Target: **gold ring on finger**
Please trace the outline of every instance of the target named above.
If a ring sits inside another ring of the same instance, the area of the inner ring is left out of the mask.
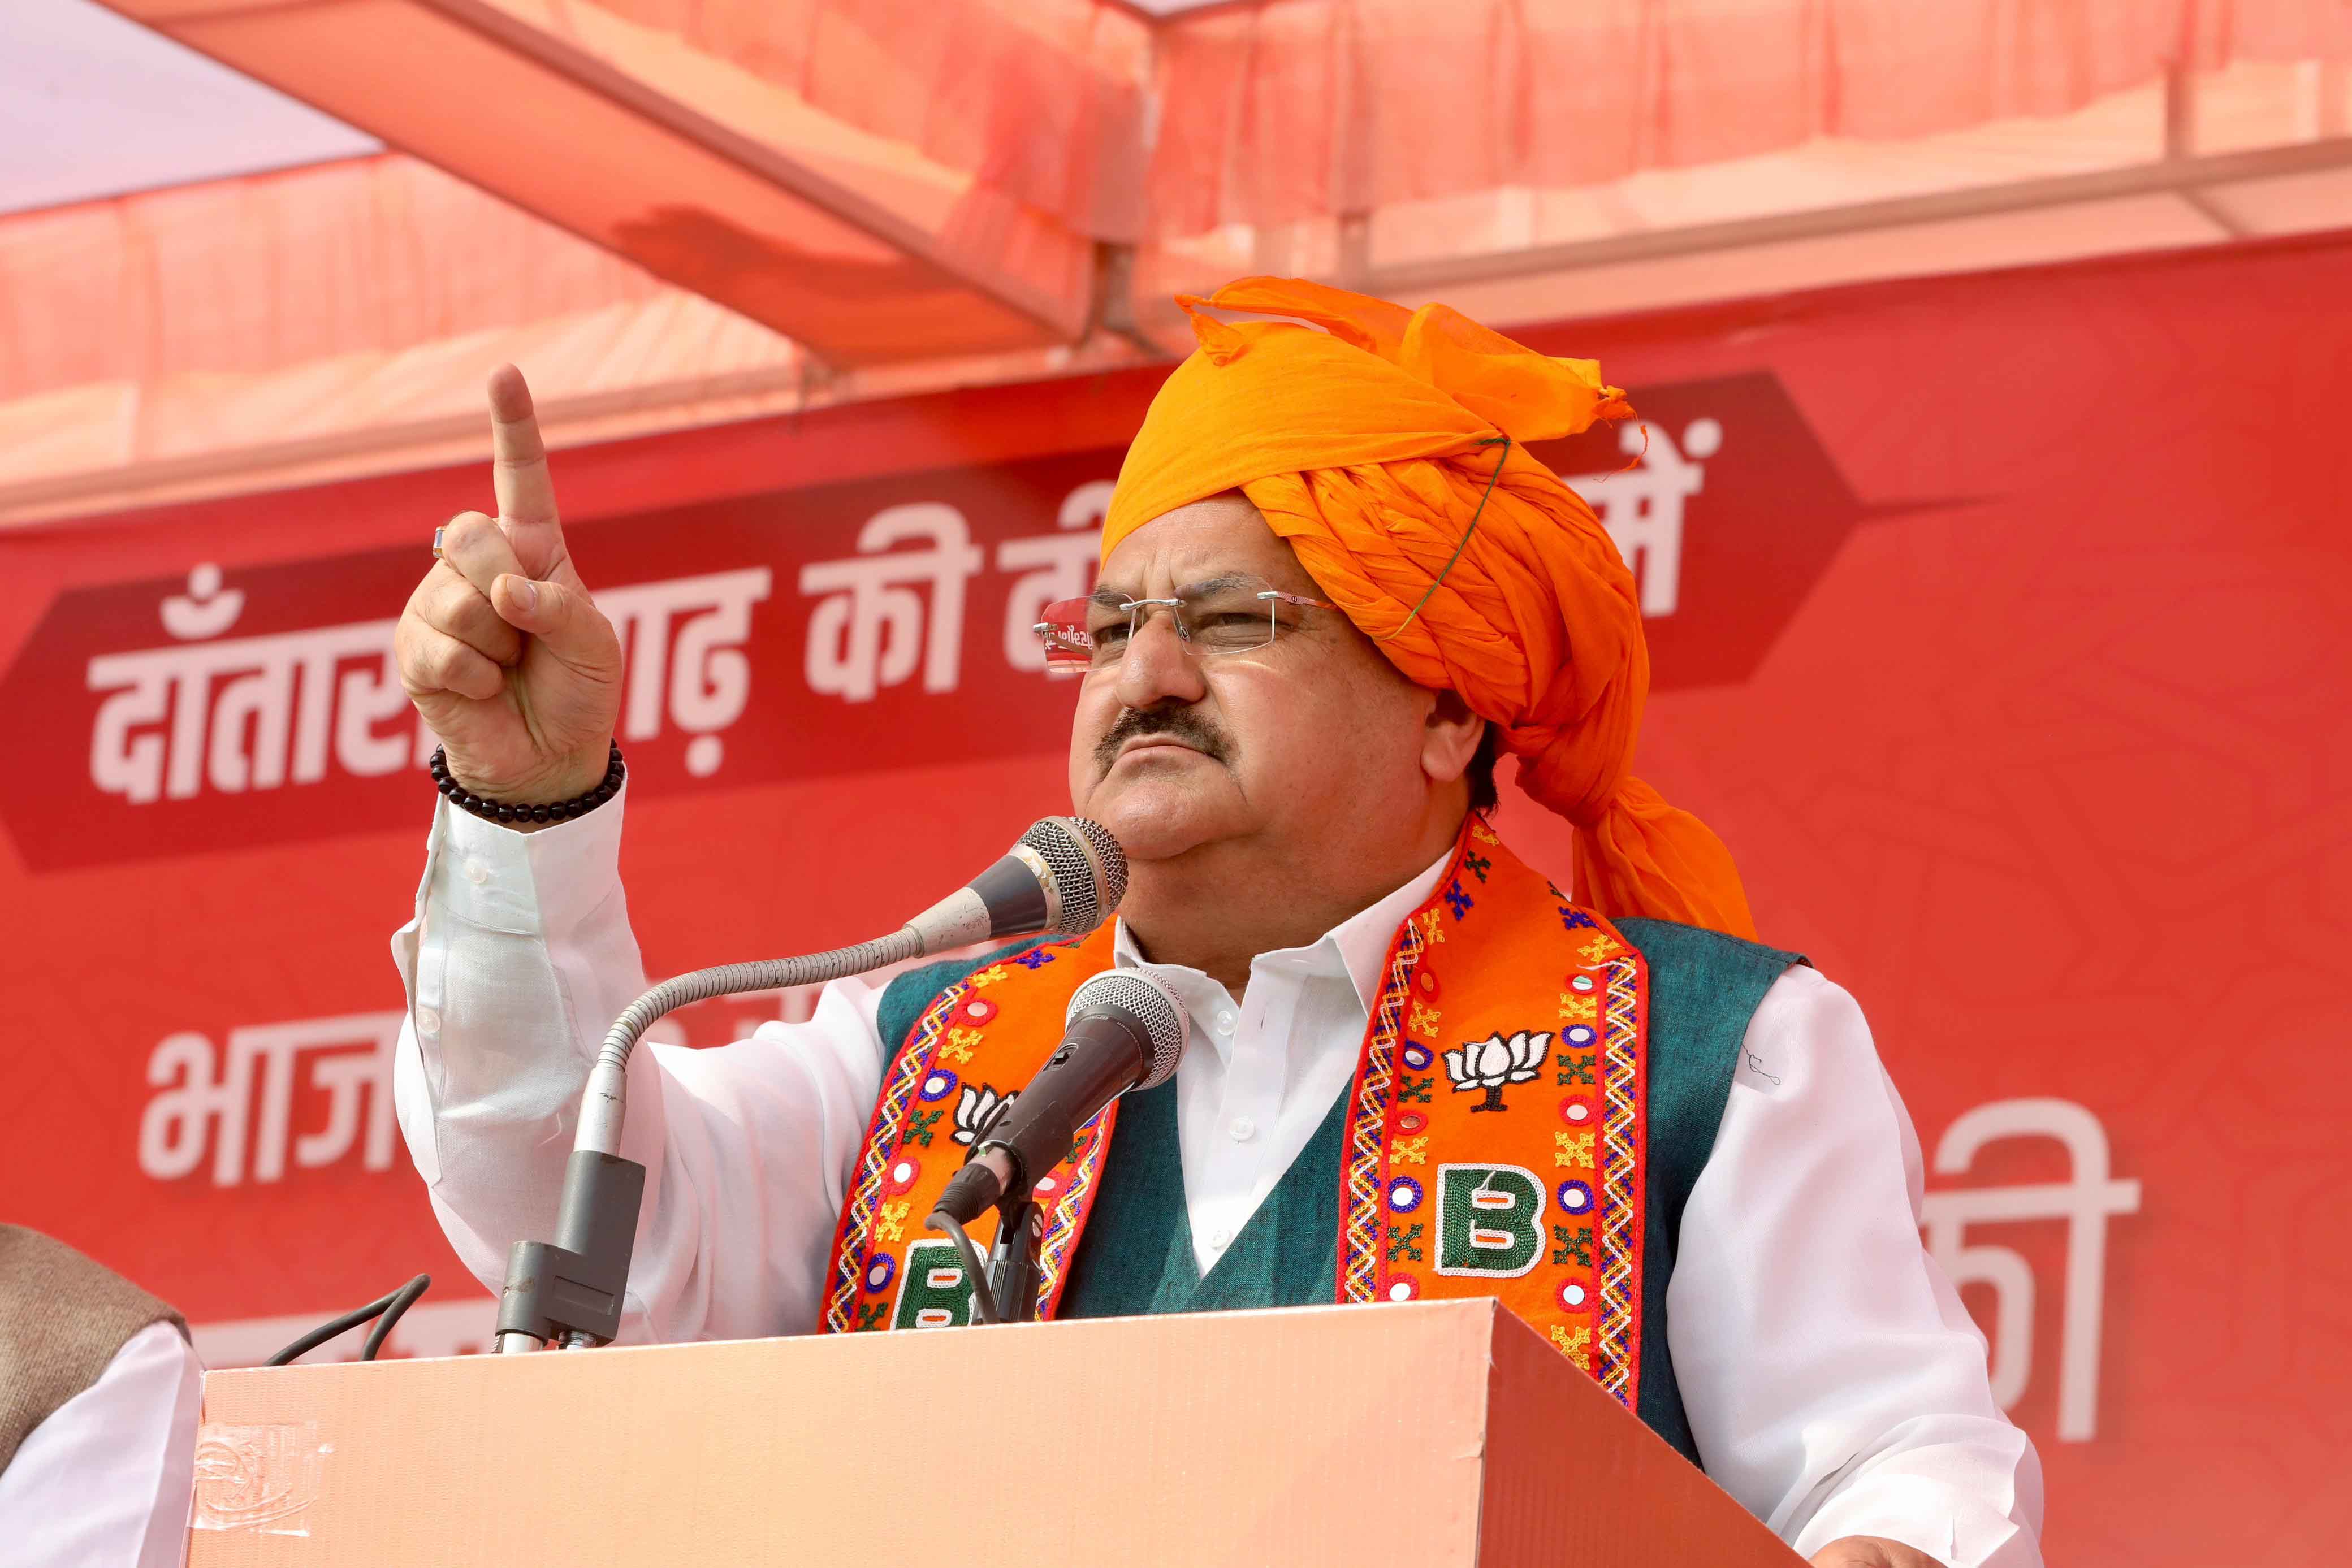
[[[432,547],[432,555],[436,559],[445,559],[443,541],[446,525],[438,525],[435,529]]]

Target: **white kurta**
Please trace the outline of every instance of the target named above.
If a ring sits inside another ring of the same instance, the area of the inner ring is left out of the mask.
[[[177,1325],[163,1321],[131,1334],[91,1385],[60,1406],[26,1437],[0,1477],[0,1562],[21,1568],[180,1568],[187,1554],[202,1381],[202,1365]]]
[[[1855,1533],[1904,1541],[1957,1568],[2037,1568],[2042,1488],[2035,1450],[1991,1401],[1983,1340],[1916,1235],[1923,1166],[1914,1131],[1853,998],[1810,968],[1793,968],[1772,985],[1751,1022],[1714,1150],[1689,1197],[1667,1300],[1667,1337],[1688,1419],[1708,1474],[1801,1553]],[[466,1264],[495,1292],[512,1241],[549,1233],[588,1065],[610,1021],[646,988],[616,867],[625,798],[583,818],[525,835],[440,805],[413,920],[393,940],[411,1006],[395,1067],[399,1123],[446,1234]],[[644,1045],[632,1057],[624,1154],[648,1167],[623,1337],[673,1341],[810,1332],[819,1321],[826,1258],[886,1064],[876,1019],[882,986],[853,978],[826,987],[809,1022],[764,1024],[751,1039],[710,1051]],[[1161,967],[1192,1013],[1194,1030],[1178,1071],[1179,1134],[1188,1212],[1202,1269],[1210,1268],[1297,1154],[1351,1076],[1390,936],[1443,869],[1437,866],[1309,946],[1258,956],[1240,1002],[1205,974]]]

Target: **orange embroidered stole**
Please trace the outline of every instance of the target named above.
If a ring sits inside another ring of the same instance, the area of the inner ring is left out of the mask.
[[[1338,1301],[1498,1296],[1630,1408],[1637,1392],[1643,1235],[1647,974],[1643,958],[1600,915],[1574,905],[1504,847],[1483,818],[1471,816],[1434,893],[1394,933],[1349,1092],[1339,1192]],[[830,1333],[948,1325],[969,1321],[971,1288],[951,1243],[921,1225],[998,1100],[1027,1082],[1060,1042],[1066,1009],[1079,983],[1113,962],[1110,926],[1075,945],[1034,946],[979,969],[930,1003],[888,1070],[853,1177],[828,1272],[824,1324]],[[1046,1217],[1041,1242],[1041,1317],[1055,1314],[1117,1123],[1117,1103],[1082,1128],[1071,1157],[1035,1184]],[[993,1214],[971,1229],[983,1248],[993,1238]]]

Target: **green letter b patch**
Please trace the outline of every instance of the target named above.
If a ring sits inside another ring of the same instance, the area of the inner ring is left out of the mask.
[[[893,1326],[898,1329],[963,1326],[972,1321],[972,1288],[954,1242],[944,1239],[911,1241],[905,1255],[899,1295]]]
[[[1438,1273],[1452,1276],[1517,1277],[1535,1268],[1543,1251],[1544,1188],[1533,1173],[1516,1166],[1441,1165],[1438,1171]]]

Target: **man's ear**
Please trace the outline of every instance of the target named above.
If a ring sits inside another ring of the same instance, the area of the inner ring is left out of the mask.
[[[1425,774],[1436,784],[1450,784],[1462,779],[1475,758],[1486,728],[1486,722],[1473,713],[1459,694],[1449,690],[1433,693],[1431,708],[1425,718],[1422,764]]]

